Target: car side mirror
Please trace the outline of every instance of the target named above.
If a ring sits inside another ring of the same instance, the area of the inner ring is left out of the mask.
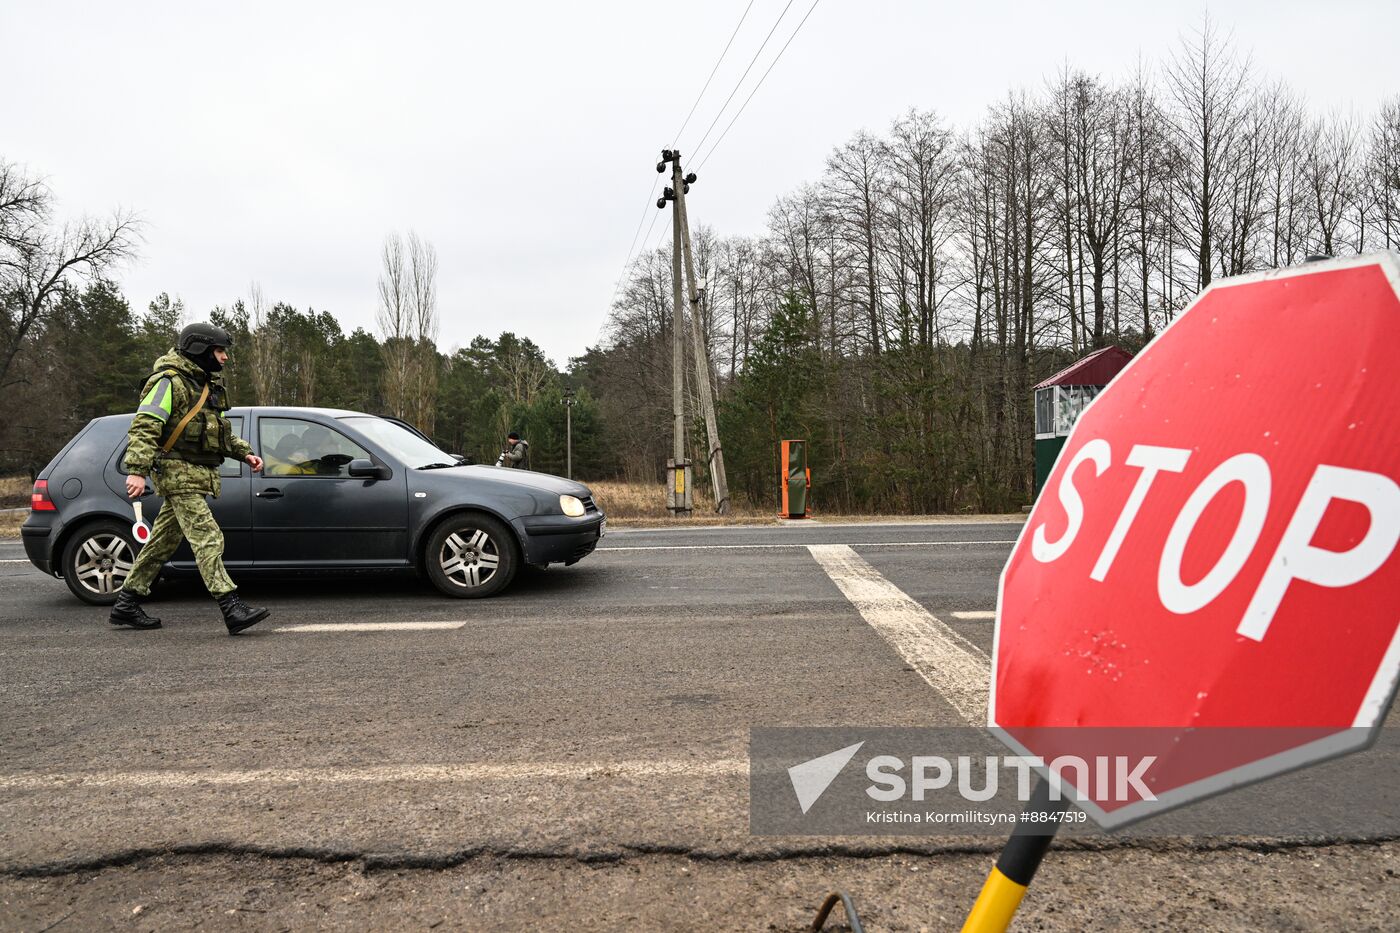
[[[453,453],[452,455],[457,462],[462,465],[473,465],[473,460],[469,457],[459,453]]]
[[[391,478],[392,472],[388,466],[378,465],[366,458],[358,458],[349,462],[347,469],[348,475],[353,478],[361,478],[378,480]]]

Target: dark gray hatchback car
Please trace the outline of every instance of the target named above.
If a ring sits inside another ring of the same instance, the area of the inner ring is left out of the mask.
[[[586,485],[543,473],[463,464],[404,423],[368,414],[333,409],[246,407],[227,412],[234,427],[265,460],[263,472],[255,475],[247,465],[227,459],[220,469],[223,494],[210,504],[225,536],[225,563],[236,581],[259,572],[419,569],[445,596],[480,597],[497,594],[509,584],[522,565],[573,564],[593,551],[605,531],[606,521]],[[122,461],[131,414],[94,419],[55,456],[35,482],[32,511],[20,530],[27,555],[40,570],[63,578],[76,597],[92,604],[112,603],[136,554],[132,503],[125,497]],[[187,544],[166,564],[166,575],[198,572]],[[141,500],[146,523],[154,522],[161,500],[148,486]]]

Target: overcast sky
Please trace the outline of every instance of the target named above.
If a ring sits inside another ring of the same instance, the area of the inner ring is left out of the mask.
[[[347,329],[373,326],[380,245],[388,232],[415,230],[438,248],[442,348],[508,330],[534,339],[560,365],[599,340],[611,298],[653,182],[657,151],[672,139],[749,0],[489,3],[24,3],[0,0],[1,156],[46,175],[68,214],[133,207],[148,223],[141,257],[117,277],[138,310],[163,290],[182,297],[193,319],[260,286],[268,299],[333,312]],[[702,173],[689,202],[691,219],[727,234],[758,234],[774,197],[820,174],[826,153],[861,127],[877,132],[910,106],[934,110],[965,127],[1014,88],[1038,88],[1065,62],[1112,79],[1165,56],[1206,10],[1201,2],[936,2],[932,0],[822,0]],[[1211,15],[1266,76],[1284,79],[1319,111],[1336,109],[1368,119],[1381,99],[1400,91],[1394,0],[1332,3],[1239,0],[1210,4]],[[789,0],[756,0],[679,145],[688,155]],[[812,0],[795,0],[730,108],[732,113],[809,8]]]

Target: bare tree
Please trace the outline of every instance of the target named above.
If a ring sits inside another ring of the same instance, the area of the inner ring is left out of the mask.
[[[1370,224],[1375,227],[1383,249],[1400,249],[1400,95],[1385,102],[1371,125],[1366,156],[1365,175],[1365,211]]]
[[[1083,73],[1065,73],[1054,90],[1054,140],[1061,153],[1054,161],[1059,172],[1059,210],[1067,262],[1072,346],[1079,342],[1075,339],[1073,257],[1076,250],[1088,258],[1079,264],[1081,277],[1087,265],[1093,309],[1092,336],[1086,332],[1084,344],[1098,349],[1105,345],[1106,278],[1117,263],[1121,229],[1127,208],[1129,124],[1125,96]]]
[[[1325,255],[1337,253],[1339,228],[1354,206],[1356,185],[1353,175],[1358,131],[1352,121],[1335,116],[1329,119],[1314,121],[1308,132],[1303,168],[1304,179],[1314,226],[1312,248]]]
[[[249,378],[257,405],[275,405],[281,403],[280,390],[284,383],[278,370],[276,338],[269,326],[267,305],[260,284],[256,283],[251,284],[247,305],[251,347],[248,362]]]
[[[864,291],[864,307],[867,339],[873,356],[880,357],[884,330],[879,262],[881,205],[889,183],[886,150],[877,139],[862,131],[832,153],[827,160],[831,210],[840,234],[858,257],[861,285]]]
[[[438,375],[438,362],[436,346],[438,331],[437,304],[437,283],[438,260],[435,248],[411,231],[408,238],[408,297],[407,306],[412,344],[407,371],[405,408],[409,421],[430,435],[434,431]]]
[[[118,211],[106,220],[84,218],[57,225],[53,224],[54,200],[47,186],[10,163],[0,160],[0,388],[7,386],[13,363],[32,330],[49,316],[60,297],[80,279],[95,279],[134,254],[140,226],[132,212]]]
[[[1132,251],[1142,335],[1145,340],[1154,334],[1153,308],[1163,303],[1163,290],[1159,284],[1154,293],[1153,276],[1168,274],[1159,259],[1162,254],[1170,255],[1170,242],[1173,232],[1167,218],[1173,169],[1177,165],[1169,126],[1146,69],[1140,65],[1127,91],[1127,147],[1125,153],[1128,176],[1129,227],[1128,248]]]
[[[51,194],[41,180],[27,174],[17,165],[0,159],[0,268],[17,270],[15,253],[34,240],[34,227],[49,217],[51,206]]]
[[[1264,232],[1267,185],[1267,162],[1275,115],[1266,98],[1252,93],[1242,105],[1242,114],[1236,135],[1232,158],[1222,167],[1219,175],[1216,202],[1219,214],[1213,223],[1216,263],[1221,276],[1240,275],[1256,267],[1260,235]]]
[[[952,134],[933,113],[913,110],[894,122],[885,150],[892,178],[886,211],[887,225],[891,232],[886,251],[895,250],[895,284],[904,321],[913,314],[917,344],[931,347],[944,339],[939,315],[946,272],[943,266],[944,248],[954,237],[952,211],[958,188],[956,151]]]
[[[1195,247],[1196,288],[1204,288],[1212,280],[1213,250],[1219,211],[1219,190],[1238,156],[1237,150],[1250,73],[1249,62],[1239,60],[1228,36],[1221,38],[1207,14],[1200,29],[1190,38],[1185,38],[1165,68],[1166,88],[1175,105],[1172,122],[1183,158],[1177,178],[1183,206],[1177,217],[1185,239]]]
[[[400,419],[408,419],[414,332],[411,288],[403,241],[399,234],[392,234],[385,239],[381,252],[381,272],[378,282],[379,303],[376,320],[382,339],[381,352],[385,363],[382,389],[388,413]]]
[[[1277,85],[1264,92],[1260,99],[1271,115],[1266,153],[1266,204],[1268,247],[1264,257],[1271,268],[1295,264],[1305,247],[1308,211],[1303,178],[1304,146],[1306,123],[1303,107],[1296,97],[1283,85]]]

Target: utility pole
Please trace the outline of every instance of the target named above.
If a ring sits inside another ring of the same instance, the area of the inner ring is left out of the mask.
[[[672,333],[673,411],[673,456],[668,465],[668,507],[674,515],[689,515],[692,494],[689,481],[689,464],[685,456],[684,367],[684,313],[682,301],[681,236],[680,225],[673,222],[672,274],[673,282]],[[663,151],[662,160],[657,166],[658,173],[665,171],[665,161],[679,158],[679,153]],[[667,200],[673,200],[668,189],[656,205],[663,210]]]
[[[576,401],[574,388],[566,388],[563,392],[563,399],[566,409],[566,477],[572,480],[572,442],[571,411]]]
[[[679,230],[683,249],[684,264],[689,286],[691,330],[695,362],[697,390],[706,427],[708,446],[708,464],[717,513],[728,514],[730,507],[728,488],[722,448],[720,441],[710,378],[709,360],[702,308],[703,291],[699,288],[695,272],[693,254],[685,204],[685,194],[690,184],[696,181],[696,174],[683,175],[679,152],[675,152],[672,162],[672,176],[674,193],[675,225]]]

